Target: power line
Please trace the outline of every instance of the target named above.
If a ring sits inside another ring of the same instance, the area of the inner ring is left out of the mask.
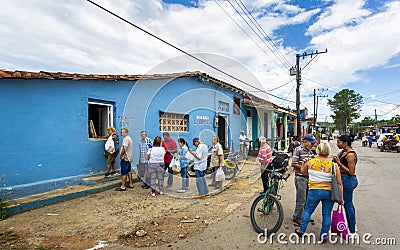
[[[227,0],[227,1],[232,7],[236,12],[250,28],[256,35],[267,47],[275,56],[282,64],[286,65],[286,67],[290,68],[291,67],[290,63],[288,67],[288,64],[287,66],[285,61],[284,61],[276,55],[271,47],[265,41],[260,35],[257,31],[254,30],[254,29],[249,23],[243,16],[240,12],[230,1],[231,0]],[[279,67],[281,66],[277,64]]]
[[[256,45],[258,47],[275,63],[278,67],[282,67],[277,63],[276,63],[268,52],[257,43],[243,27],[238,23],[236,21],[220,4],[217,0],[213,0],[223,11],[242,31],[246,34],[246,36],[250,38]]]
[[[280,57],[287,63],[286,65],[290,68],[292,65],[290,61],[284,56],[276,45],[273,41],[268,35],[259,23],[254,17],[252,14],[242,1],[240,0],[238,1],[242,4],[241,5],[236,1],[238,0],[234,0],[246,15],[256,28],[260,31],[261,35],[264,35],[267,39],[269,43],[277,52]],[[245,9],[245,10],[240,6],[242,5]]]
[[[272,89],[266,91],[273,91],[287,85],[291,82],[295,80],[294,78],[292,79],[286,83]]]
[[[296,85],[297,84],[294,84],[291,89],[288,95],[287,94],[287,98],[289,98],[293,90]],[[280,103],[280,106],[283,106],[281,105],[287,101],[284,101]]]
[[[85,0],[88,2],[92,4],[110,14],[121,20],[138,29],[147,34],[168,45],[173,48],[194,59],[221,73],[248,86],[255,89],[260,91],[261,92],[269,95],[279,99],[286,100],[283,98],[266,92],[266,91],[252,85],[226,72],[216,67],[197,57],[181,49],[176,46],[157,36],[148,31],[129,21],[118,15],[98,4],[90,0]]]
[[[335,88],[334,88],[331,86],[320,83],[313,80],[309,78],[305,77],[304,78],[317,84],[325,87],[330,88],[328,91],[332,93],[336,93],[334,91],[330,90],[331,89],[338,91],[340,91],[339,89]],[[373,102],[377,102],[385,104],[393,105],[397,105],[396,103],[386,102],[387,101],[378,100],[367,97],[362,96],[364,100],[368,100]],[[400,90],[396,90],[396,91],[400,91]]]
[[[304,48],[306,46],[302,46],[304,45],[297,39],[297,37],[293,31],[291,27],[292,26],[288,26],[290,25],[288,24],[286,16],[284,16],[284,18],[286,25],[289,29],[290,32],[298,44],[300,48]],[[300,14],[303,20],[304,23],[305,21],[303,17],[302,14]],[[278,5],[275,0],[274,1],[274,2],[277,6]],[[297,1],[297,5],[299,5],[298,3]]]

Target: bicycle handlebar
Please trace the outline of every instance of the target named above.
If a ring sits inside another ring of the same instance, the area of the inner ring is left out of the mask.
[[[282,179],[286,181],[287,181],[287,180],[290,176],[290,174],[289,174],[285,176],[282,174],[282,173],[273,171],[271,172],[272,178],[276,178],[280,180]]]

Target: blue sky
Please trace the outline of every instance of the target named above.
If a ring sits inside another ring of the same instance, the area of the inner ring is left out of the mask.
[[[318,121],[331,121],[331,112],[325,101],[343,88],[353,89],[366,99],[361,116],[373,116],[376,108],[379,119],[387,119],[400,114],[400,87],[398,80],[400,73],[400,28],[400,1],[368,0],[214,0],[187,1],[171,0],[93,0],[99,4],[154,34],[255,86],[260,87],[280,99],[261,93],[253,92],[277,104],[294,108],[295,94],[293,77],[288,74],[288,66],[294,66],[297,53],[329,50],[328,53],[319,55],[310,62],[310,57],[302,59],[301,108],[308,107],[310,116],[313,112],[313,89],[321,89],[317,93],[329,96],[319,98]],[[182,57],[182,53],[173,49],[110,15],[84,0],[57,1],[49,0],[0,0],[2,11],[0,18],[0,70],[53,71],[110,74],[138,74],[201,70],[227,81],[235,81],[211,69]],[[257,22],[251,21],[244,8],[249,10]],[[171,67],[158,66],[169,60]],[[244,87],[249,91],[255,91],[250,88]]]

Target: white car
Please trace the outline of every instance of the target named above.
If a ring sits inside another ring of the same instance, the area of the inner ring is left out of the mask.
[[[382,145],[383,144],[382,139],[384,136],[385,134],[388,140],[393,139],[393,133],[382,133],[377,140],[377,148],[380,148]]]

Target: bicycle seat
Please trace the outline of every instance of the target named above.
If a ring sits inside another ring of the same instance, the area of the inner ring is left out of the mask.
[[[284,153],[277,153],[274,158],[272,162],[272,164],[277,165],[284,163],[284,161],[288,159],[289,158],[288,154]]]

